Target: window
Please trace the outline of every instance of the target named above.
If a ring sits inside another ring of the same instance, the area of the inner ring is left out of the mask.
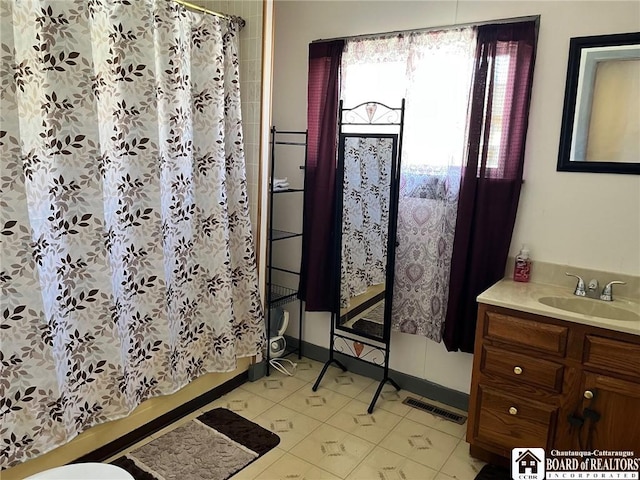
[[[348,41],[342,59],[342,72],[341,97],[346,107],[350,108],[368,101],[377,101],[396,108],[404,97],[407,102],[402,162],[406,168],[424,172],[441,172],[461,165],[465,154],[466,134],[470,88],[473,77],[476,29],[470,28],[423,32]],[[509,77],[517,50],[516,43],[499,42],[491,84],[487,81],[487,88],[493,88],[493,96],[487,154],[486,169],[497,169],[500,164],[500,155],[506,135],[504,118],[508,118],[510,112],[506,111]],[[383,133],[384,129],[379,126],[377,132]],[[359,127],[350,127],[355,132]]]
[[[486,168],[497,168],[499,165],[499,157],[501,150],[501,146],[503,126],[503,120],[508,113],[504,111],[505,106],[510,58],[508,55],[497,55],[495,59],[495,67],[493,79],[493,85],[494,91],[490,122],[491,128],[489,133]]]
[[[356,40],[347,42],[342,61],[343,76],[341,97],[348,108],[367,101],[377,101],[393,107],[399,106],[402,99],[406,98],[405,130],[402,156],[403,170],[425,173],[442,173],[452,166],[460,167],[464,154],[468,102],[472,78],[475,46],[475,28],[462,28]]]

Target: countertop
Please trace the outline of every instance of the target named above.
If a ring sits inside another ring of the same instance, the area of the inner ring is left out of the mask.
[[[507,308],[568,321],[636,335],[640,335],[640,321],[618,320],[576,313],[549,306],[539,302],[539,298],[549,296],[572,298],[580,298],[574,296],[572,292],[556,285],[537,283],[527,283],[515,282],[509,279],[503,279],[479,295],[477,301],[485,304]],[[626,298],[614,296],[612,306],[632,311],[640,315],[640,303]],[[589,302],[604,302],[601,300],[587,298],[580,299]]]

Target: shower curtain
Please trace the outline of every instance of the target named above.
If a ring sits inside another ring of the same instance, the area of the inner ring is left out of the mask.
[[[0,123],[1,253],[0,283],[2,290],[0,372],[0,464],[4,469],[57,447],[93,425],[125,416],[145,399],[174,392],[203,373],[235,370],[237,358],[257,354],[264,344],[264,330],[248,210],[241,123],[237,52],[240,23],[194,12],[167,0],[113,2],[0,0],[0,81],[2,88]]]

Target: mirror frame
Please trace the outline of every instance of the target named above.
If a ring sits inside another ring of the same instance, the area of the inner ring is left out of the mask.
[[[397,222],[397,208],[399,189],[399,168],[398,161],[400,145],[398,133],[350,133],[339,133],[336,180],[336,197],[336,259],[334,263],[334,278],[338,278],[334,293],[334,308],[332,322],[335,321],[335,329],[351,333],[367,339],[389,344],[391,332],[392,287],[388,288],[394,281],[394,274]],[[379,337],[342,325],[340,302],[341,297],[342,248],[343,244],[342,233],[342,217],[344,207],[343,198],[343,185],[338,184],[344,182],[344,171],[345,139],[350,137],[357,138],[388,138],[392,140],[392,151],[393,157],[391,161],[389,193],[389,223],[387,227],[387,251],[385,280],[383,337]]]
[[[576,107],[585,108],[584,102],[591,102],[592,81],[580,82],[579,76],[582,62],[586,61],[586,54],[583,50],[596,47],[610,47],[640,44],[640,32],[570,38],[570,44],[564,102],[558,158],[557,171],[630,174],[640,174],[640,163],[618,162],[592,162],[571,160],[573,153],[573,141]],[[586,136],[589,129],[578,124],[577,128],[581,129],[580,136]],[[578,97],[581,99],[581,104],[576,106]],[[585,106],[590,110],[591,104]],[[584,53],[585,59],[582,58]],[[585,101],[584,97],[588,97]]]

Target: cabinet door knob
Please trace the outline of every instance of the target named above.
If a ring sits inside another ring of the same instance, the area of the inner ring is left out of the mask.
[[[515,366],[513,370],[513,372],[517,375],[519,375],[523,373],[523,369],[519,366]]]
[[[593,392],[589,390],[586,390],[584,393],[584,398],[588,399],[592,399],[594,396]]]
[[[510,407],[508,411],[510,415],[517,415],[518,411],[517,408],[512,406],[513,407]]]

